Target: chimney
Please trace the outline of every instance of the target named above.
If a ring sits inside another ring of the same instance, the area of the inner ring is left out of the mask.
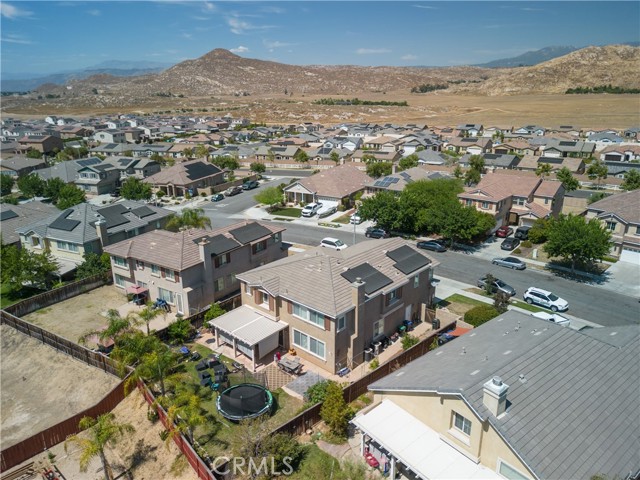
[[[486,408],[496,417],[500,417],[506,410],[508,385],[503,383],[501,378],[499,376],[495,376],[483,385],[483,402]]]
[[[107,231],[107,227],[106,222],[103,217],[99,217],[95,224],[96,231],[100,241],[102,245],[102,247],[106,247],[109,243],[109,239]]]

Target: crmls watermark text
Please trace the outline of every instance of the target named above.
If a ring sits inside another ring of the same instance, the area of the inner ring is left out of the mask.
[[[254,476],[262,475],[273,476],[287,476],[292,474],[294,470],[291,464],[293,457],[283,457],[282,462],[283,466],[276,467],[276,462],[274,457],[264,457],[259,459],[251,457],[247,458],[243,457],[217,457],[212,464],[212,471],[217,474],[224,475],[228,474]]]

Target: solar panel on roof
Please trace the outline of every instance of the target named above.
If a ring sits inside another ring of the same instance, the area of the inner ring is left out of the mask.
[[[364,263],[342,273],[341,276],[351,283],[355,282],[358,277],[365,282],[365,294],[369,295],[382,288],[392,283],[392,280],[373,267],[368,263]]]
[[[235,248],[239,245],[237,241],[220,234],[214,237],[210,238],[211,247],[211,251],[213,255],[219,255]]]
[[[131,212],[140,218],[143,218],[154,214],[156,212],[155,211],[146,206],[143,206],[138,208],[131,210]]]
[[[263,237],[271,235],[271,231],[258,223],[254,222],[249,224],[230,231],[229,232],[237,241],[243,244],[251,242]]]
[[[11,210],[2,210],[0,213],[0,221],[8,220],[9,219],[18,217],[18,214]]]
[[[538,163],[561,164],[563,161],[563,159],[561,158],[549,157],[543,157],[545,158],[540,158],[538,161]]]
[[[377,180],[374,184],[374,186],[378,186],[380,187],[384,186],[384,182],[379,180]]]
[[[67,209],[55,220],[48,226],[54,229],[66,231],[71,231],[82,222],[79,221],[66,218],[72,213],[73,209]]]
[[[101,163],[102,161],[100,158],[96,157],[91,157],[86,159],[76,160],[77,164],[83,167],[95,165]]]
[[[559,144],[561,146],[575,146],[576,144],[576,142],[570,141],[560,141]]]
[[[396,177],[392,177],[394,178],[391,178],[390,183],[397,183],[399,180],[400,179]]]
[[[404,274],[408,274],[431,263],[431,260],[409,247],[405,245],[387,253],[387,256],[397,262],[393,265]]]
[[[104,147],[102,148],[107,149],[112,149],[117,147],[119,145],[115,143],[110,143],[112,144],[108,144]]]
[[[184,166],[188,179],[193,180],[203,178],[221,172],[221,170],[217,167],[215,165],[201,162],[190,164]]]
[[[129,211],[127,208],[120,204],[116,204],[108,207],[102,208],[97,211],[104,219],[108,228],[112,228],[129,222],[129,220],[123,214]]]

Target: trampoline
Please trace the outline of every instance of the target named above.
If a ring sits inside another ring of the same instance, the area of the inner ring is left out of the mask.
[[[272,409],[274,400],[270,391],[261,385],[244,383],[232,386],[223,391],[219,396],[217,400],[217,409],[220,414],[226,418],[233,421],[255,418],[266,413]]]

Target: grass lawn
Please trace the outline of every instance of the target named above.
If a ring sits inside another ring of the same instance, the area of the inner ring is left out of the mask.
[[[196,366],[198,362],[189,361],[182,363],[184,371],[189,375],[189,381],[196,387],[201,400],[201,406],[206,412],[207,421],[202,425],[198,426],[195,431],[195,438],[208,453],[213,458],[224,455],[227,450],[237,424],[226,419],[219,414],[216,407],[217,392],[213,392],[209,387],[200,387]],[[274,427],[295,416],[303,402],[286,394],[283,390],[279,389],[271,392],[275,399],[274,412],[268,420]],[[245,370],[228,376],[231,385],[243,383],[259,383],[250,372]],[[185,344],[189,349],[197,351],[205,358],[212,353],[210,349],[203,345],[197,344]],[[224,356],[220,359],[227,365],[231,365],[232,360]]]
[[[488,303],[482,301],[470,298],[460,294],[453,294],[441,302],[440,304],[445,307],[452,312],[458,315],[462,315],[472,308],[479,305],[484,305]]]
[[[332,220],[333,223],[348,224],[350,223],[351,214],[346,214]]]
[[[2,284],[0,287],[0,308],[4,308],[19,301],[44,292],[38,289],[28,287],[24,287],[20,290],[16,292],[11,292],[6,284]]]
[[[296,218],[300,217],[301,211],[303,209],[292,207],[289,207],[285,208],[278,208],[271,211],[271,214],[274,215],[286,217],[292,217]]]
[[[293,480],[305,480],[309,479],[320,480],[340,479],[349,478],[366,478],[366,468],[363,461],[357,465],[341,465],[340,461],[334,457],[326,453],[314,444],[310,444],[306,446],[306,455],[295,472],[286,478]]]
[[[510,298],[510,305],[532,312],[547,311],[546,309],[541,308],[534,305],[530,305],[524,301],[518,300],[514,298]],[[476,294],[484,296],[487,298],[492,298],[492,296],[488,296],[485,291],[479,288],[472,288],[467,290]]]

